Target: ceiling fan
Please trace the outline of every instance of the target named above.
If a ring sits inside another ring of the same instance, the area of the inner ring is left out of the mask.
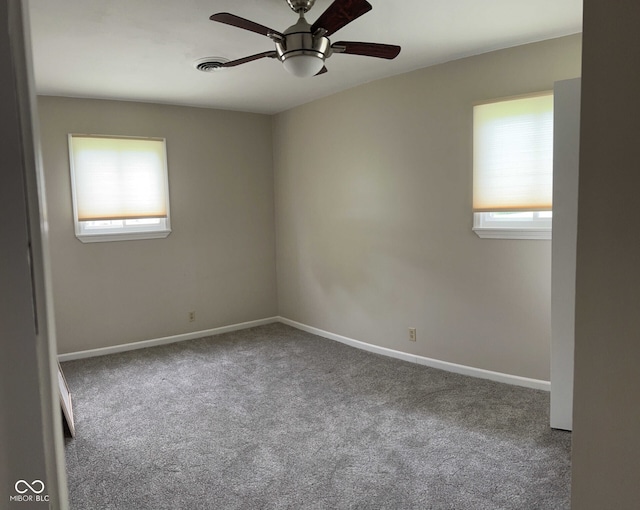
[[[371,10],[372,6],[365,0],[335,0],[312,25],[307,22],[304,15],[313,7],[315,0],[286,0],[291,9],[299,15],[298,21],[281,33],[270,28],[229,13],[218,13],[211,16],[211,20],[233,26],[269,37],[275,44],[275,49],[224,63],[219,66],[226,68],[235,66],[263,58],[276,58],[282,62],[284,68],[293,75],[300,77],[309,77],[327,72],[324,61],[334,53],[342,53],[392,59],[396,57],[401,50],[400,46],[384,44],[361,42],[341,41],[331,44],[329,37],[349,23]]]

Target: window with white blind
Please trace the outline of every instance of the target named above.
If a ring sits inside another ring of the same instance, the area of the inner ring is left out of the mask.
[[[480,237],[496,238],[551,239],[553,163],[553,96],[551,92],[539,95],[505,100],[474,106],[473,192],[474,230]]]
[[[83,242],[113,241],[139,239],[162,238],[170,234],[169,197],[165,139],[69,134],[70,163],[75,231],[77,237]]]

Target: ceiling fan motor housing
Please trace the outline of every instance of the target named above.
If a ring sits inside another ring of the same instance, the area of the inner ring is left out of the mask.
[[[293,57],[302,55],[315,56],[323,61],[330,56],[331,50],[330,42],[328,38],[319,34],[315,35],[311,33],[311,25],[301,16],[297,23],[288,28],[283,34],[284,40],[276,40],[275,43],[278,59],[284,63],[288,59]]]

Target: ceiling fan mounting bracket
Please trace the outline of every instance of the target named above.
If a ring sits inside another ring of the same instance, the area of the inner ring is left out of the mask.
[[[309,11],[313,6],[316,0],[286,0],[288,4],[293,11],[297,13],[305,13]]]
[[[322,28],[318,28],[313,34],[314,37],[326,37],[324,36],[328,33],[326,29]]]
[[[282,34],[273,32],[269,32],[267,35],[270,39],[276,43],[282,43],[284,40],[284,38]]]

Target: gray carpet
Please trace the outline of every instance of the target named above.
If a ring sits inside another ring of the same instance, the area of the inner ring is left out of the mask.
[[[172,509],[454,509],[458,510],[539,509],[568,509],[570,488],[570,434],[549,429],[549,393],[461,376],[365,352],[279,324],[137,351],[63,363],[74,401],[77,437],[66,442],[66,457],[72,509]]]

